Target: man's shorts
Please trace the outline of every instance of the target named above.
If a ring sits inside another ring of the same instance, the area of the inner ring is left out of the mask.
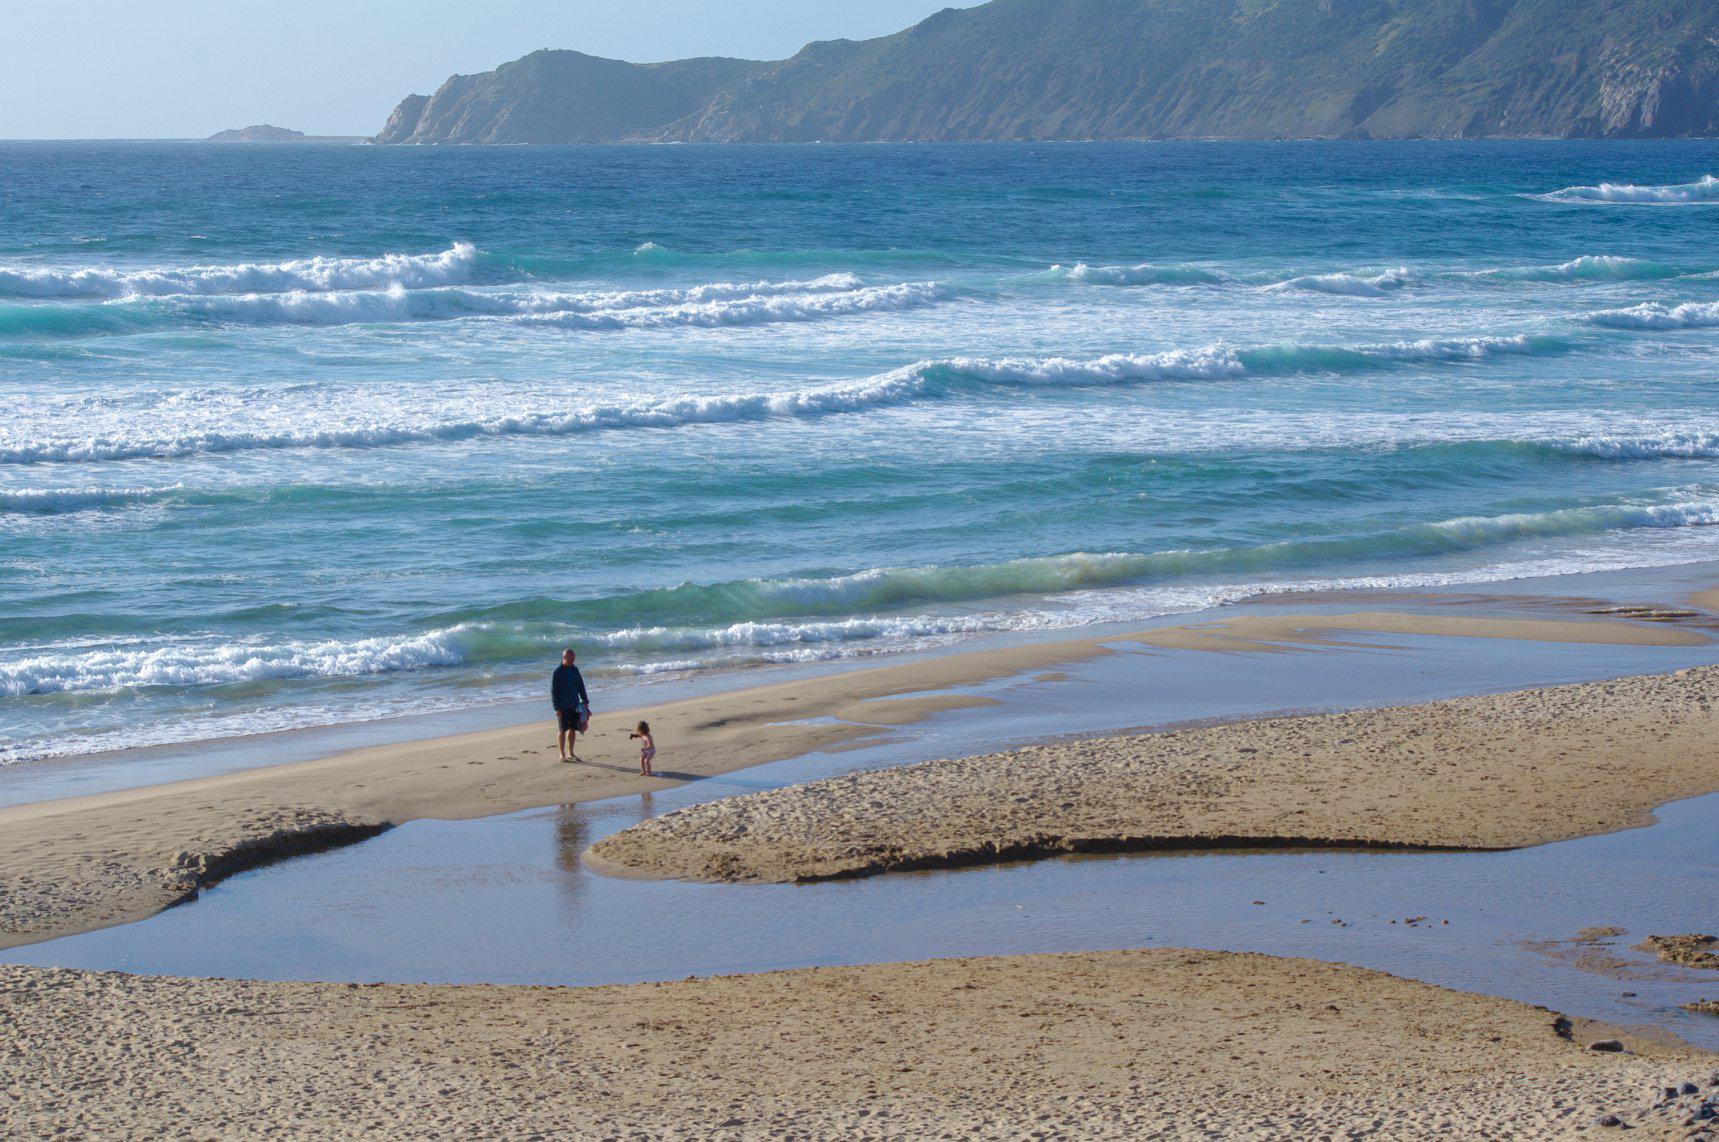
[[[580,730],[580,717],[577,710],[565,710],[557,712],[561,732],[574,732]]]

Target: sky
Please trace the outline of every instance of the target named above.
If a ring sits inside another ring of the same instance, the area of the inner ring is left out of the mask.
[[[783,59],[811,40],[887,35],[947,6],[972,6],[974,0],[67,0],[0,0],[0,138],[185,138],[263,122],[316,134],[370,135],[380,128],[395,104],[408,93],[430,93],[451,74],[482,71],[542,47],[566,48],[641,62],[710,54]]]

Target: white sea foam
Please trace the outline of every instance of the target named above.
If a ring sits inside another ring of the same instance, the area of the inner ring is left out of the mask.
[[[1690,459],[1719,458],[1719,433],[1675,431],[1646,436],[1618,436],[1603,434],[1580,435],[1570,439],[1543,441],[1547,446],[1574,454],[1606,459]]]
[[[561,412],[532,412],[483,418],[412,421],[343,421],[331,426],[308,426],[261,432],[201,430],[168,435],[149,434],[105,435],[9,444],[0,441],[0,464],[176,457],[196,454],[296,448],[375,448],[414,443],[508,436],[561,436],[608,429],[659,428],[784,417],[803,418],[868,409],[911,399],[925,389],[926,379],[911,368],[849,383],[778,392],[745,393],[585,406]]]
[[[1071,265],[1055,264],[1048,270],[1051,276],[1064,280],[1086,284],[1113,285],[1161,284],[1173,285],[1215,284],[1223,280],[1221,274],[1195,266],[1140,263],[1129,265],[1090,265],[1080,261]]]
[[[1558,202],[1654,205],[1674,205],[1719,203],[1719,177],[1707,174],[1694,182],[1668,185],[1644,185],[1603,183],[1592,186],[1574,186],[1534,197]]]
[[[969,394],[977,387],[1065,387],[1232,380],[1237,378],[1349,372],[1417,363],[1482,361],[1494,356],[1564,351],[1566,343],[1554,337],[1523,334],[1423,340],[1366,345],[1209,346],[1142,354],[1119,353],[1084,359],[1063,357],[962,357],[923,361],[857,380],[775,392],[743,392],[588,405],[553,411],[505,412],[484,416],[391,414],[361,416],[325,406],[303,410],[307,423],[248,431],[221,427],[230,422],[230,404],[201,409],[196,401],[181,402],[193,422],[165,432],[163,417],[106,431],[21,438],[0,433],[0,464],[95,461],[296,448],[375,448],[417,443],[511,436],[561,436],[603,430],[662,428],[781,418],[813,418]],[[76,410],[79,427],[90,422],[89,409]]]
[[[109,488],[101,487],[22,489],[0,489],[0,514],[9,513],[50,515],[85,511],[147,502],[181,489],[183,484],[158,488]]]
[[[413,288],[467,281],[478,259],[474,246],[458,243],[434,255],[389,253],[373,258],[319,257],[281,262],[122,269],[106,266],[61,268],[20,266],[0,267],[0,294],[39,298],[118,298],[132,296],[207,295],[384,288],[395,285]]]
[[[1587,315],[1587,320],[1595,324],[1622,329],[1671,330],[1719,327],[1719,302],[1692,302],[1670,306],[1656,302],[1645,302],[1631,307],[1599,311]]]
[[[1496,516],[1455,518],[1427,526],[1471,546],[1525,538],[1589,534],[1615,530],[1692,528],[1719,525],[1719,501],[1704,499],[1674,503],[1599,505],[1534,513],[1515,513]]]
[[[1297,276],[1265,287],[1272,291],[1303,290],[1337,295],[1375,298],[1383,297],[1412,283],[1415,278],[1405,266],[1370,275],[1338,272]]]
[[[1661,279],[1677,276],[1678,271],[1658,263],[1636,258],[1612,255],[1584,255],[1556,265],[1513,267],[1475,272],[1472,276],[1510,281],[1547,282],[1574,281],[1620,281]]]
[[[525,320],[577,329],[605,330],[684,326],[705,327],[751,325],[814,320],[877,311],[897,311],[929,305],[949,295],[947,289],[935,281],[860,288],[840,293],[787,294],[688,302],[654,308],[632,307],[564,311],[533,314]]]
[[[1039,385],[1085,385],[1162,380],[1195,380],[1240,377],[1248,371],[1235,348],[1219,344],[1190,350],[1174,350],[1149,354],[1115,353],[1089,359],[1058,357],[1008,357],[998,358],[956,357],[941,361],[927,361],[915,367],[921,371],[944,370],[994,384]]]
[[[905,308],[935,300],[941,289],[934,283],[866,288],[851,274],[839,274],[801,281],[715,282],[685,288],[625,291],[485,290],[451,287],[411,289],[397,283],[381,290],[343,291],[298,290],[218,296],[171,296],[147,302],[154,312],[164,311],[223,322],[328,324],[446,320],[476,317],[513,317],[556,322],[588,328],[746,323],[802,319],[872,309]]]
[[[352,640],[290,641],[274,644],[261,641],[183,641],[154,646],[128,645],[99,649],[52,648],[0,660],[0,697],[69,692],[104,692],[160,686],[177,688],[309,677],[346,677],[460,664],[465,659],[458,642],[461,630],[452,628],[415,635]]]

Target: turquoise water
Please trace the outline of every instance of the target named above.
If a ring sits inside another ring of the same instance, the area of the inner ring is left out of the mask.
[[[1719,495],[1719,143],[1683,142],[398,149],[127,144],[0,144],[0,762],[488,702],[535,694],[558,647],[573,643],[599,679],[875,654],[1001,631],[1043,631],[1164,614],[1287,587],[1445,583],[1713,559]]]

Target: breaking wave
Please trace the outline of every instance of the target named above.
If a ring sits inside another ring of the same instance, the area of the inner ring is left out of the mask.
[[[720,282],[679,289],[559,291],[491,291],[453,287],[410,289],[397,283],[381,290],[292,291],[230,295],[173,295],[96,303],[0,305],[0,335],[71,336],[117,333],[185,325],[282,324],[331,325],[489,318],[551,323],[581,330],[758,324],[817,319],[853,313],[907,309],[930,304],[949,295],[936,281],[864,287],[851,273],[794,281]]]
[[[461,664],[465,659],[453,631],[437,631],[415,636],[340,641],[264,643],[259,641],[174,643],[156,647],[129,646],[71,651],[57,649],[0,662],[0,697],[65,692],[107,692],[148,687],[187,687],[312,677],[346,677]]]
[[[1604,183],[1593,186],[1574,186],[1534,197],[1557,202],[1636,204],[1663,205],[1719,203],[1719,177],[1707,175],[1692,183],[1665,185],[1645,185]]]
[[[1719,458],[1719,432],[1667,432],[1655,435],[1619,437],[1599,434],[1578,436],[1567,440],[1545,441],[1544,446],[1568,454],[1604,459],[1692,459]]]
[[[117,298],[137,296],[205,295],[385,288],[392,285],[416,288],[467,281],[477,261],[477,250],[468,243],[457,243],[445,251],[421,255],[389,253],[374,258],[320,257],[274,263],[141,268],[133,271],[101,266],[64,269],[0,266],[0,294],[34,298]]]
[[[532,314],[527,320],[569,328],[599,330],[685,326],[712,327],[806,321],[869,312],[896,311],[929,305],[949,295],[947,289],[935,281],[859,288],[837,293],[771,294],[737,298],[687,302],[659,307],[624,307],[562,310]]]
[[[162,488],[106,488],[96,487],[74,488],[0,490],[0,514],[52,515],[73,513],[152,502],[180,490],[183,484]]]
[[[129,459],[291,448],[375,448],[406,444],[510,436],[560,436],[611,429],[659,428],[780,418],[813,418],[962,395],[978,387],[1093,386],[1323,373],[1345,373],[1415,364],[1476,362],[1502,355],[1564,352],[1571,343],[1547,334],[1434,339],[1355,346],[1288,345],[1241,348],[1218,344],[1197,349],[1141,354],[1120,353],[1089,359],[1058,357],[953,358],[920,362],[863,379],[788,391],[679,397],[654,401],[594,405],[560,411],[402,423],[383,421],[288,428],[258,432],[201,430],[165,435],[103,435],[35,441],[0,441],[0,463],[15,464]]]
[[[1383,297],[1412,283],[1414,279],[1407,267],[1400,267],[1372,275],[1363,275],[1348,273],[1330,273],[1299,276],[1265,287],[1273,291],[1302,290],[1345,296],[1370,297]]]
[[[1666,330],[1719,327],[1719,302],[1692,302],[1669,306],[1662,303],[1646,302],[1631,307],[1599,311],[1587,315],[1587,320],[1598,325],[1623,329]]]
[[[849,384],[837,384],[797,391],[676,398],[627,404],[592,405],[557,413],[526,413],[485,418],[405,423],[376,422],[336,427],[304,427],[265,432],[193,432],[164,436],[102,436],[0,446],[0,464],[176,457],[197,454],[297,448],[374,448],[426,442],[445,442],[504,436],[561,436],[608,429],[657,428],[775,418],[802,418],[867,409],[911,398],[923,387],[923,380],[907,369]]]
[[[1481,271],[1473,276],[1502,280],[1532,282],[1657,280],[1679,276],[1679,270],[1643,259],[1610,255],[1584,255],[1557,265],[1520,267]]]
[[[1152,284],[1184,285],[1195,284],[1217,284],[1225,279],[1216,272],[1192,266],[1141,263],[1132,265],[1105,265],[1095,266],[1081,262],[1070,265],[1053,265],[1048,272],[1053,278],[1088,284],[1119,285]]]

